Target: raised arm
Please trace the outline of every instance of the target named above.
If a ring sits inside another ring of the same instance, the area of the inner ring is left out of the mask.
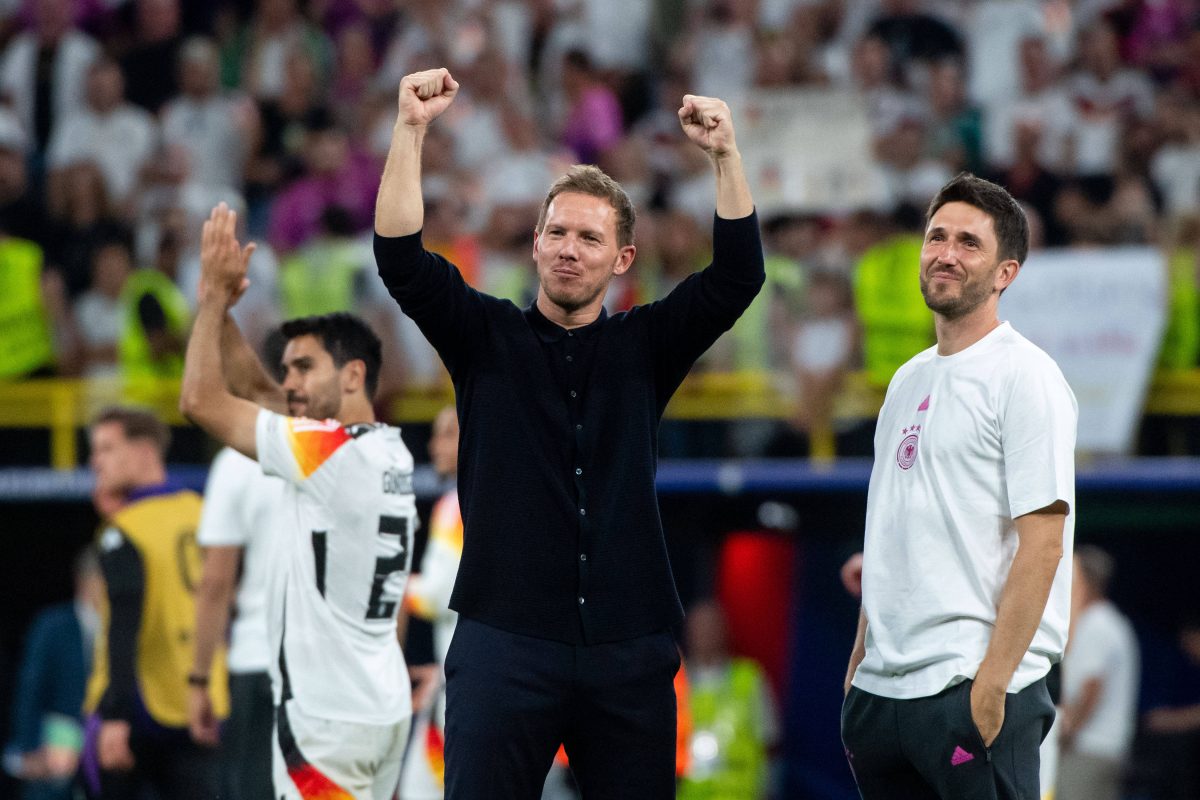
[[[227,387],[235,395],[280,413],[286,413],[286,397],[280,385],[268,372],[254,351],[245,340],[232,316],[226,312],[221,337],[223,369]]]
[[[421,189],[421,152],[427,126],[448,107],[457,93],[459,86],[445,67],[406,75],[400,82],[398,100],[399,110],[377,198],[375,222],[375,230],[380,236],[399,237],[416,233],[423,228],[423,199]]]
[[[247,265],[255,244],[241,247],[236,238],[236,214],[221,202],[204,224],[201,246],[201,278],[198,309],[187,350],[180,400],[181,412],[215,438],[252,458],[256,458],[256,424],[259,406],[230,392],[226,385],[223,362],[221,340],[227,310],[245,288]]]
[[[754,210],[753,200],[744,172],[740,154],[737,148],[731,112],[725,102],[717,98],[689,95],[684,95],[681,108],[677,112],[684,132],[690,140],[707,153],[714,166],[717,180],[716,203],[717,215],[724,219],[739,219],[749,216]]]

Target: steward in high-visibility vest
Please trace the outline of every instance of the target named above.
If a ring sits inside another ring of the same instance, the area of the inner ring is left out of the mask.
[[[128,382],[160,378],[181,378],[183,366],[183,349],[186,339],[190,316],[187,300],[170,278],[155,268],[143,268],[131,274],[124,285],[119,300],[121,317],[118,357],[121,374]],[[152,339],[166,340],[156,346]]]
[[[354,310],[365,278],[364,266],[373,263],[373,253],[357,240],[332,237],[322,237],[304,247],[283,262],[280,272],[280,287],[284,318],[288,319]]]
[[[768,749],[774,726],[765,676],[760,666],[751,659],[733,658],[720,667],[691,667],[689,697],[692,729],[689,767],[680,783],[677,796],[682,800],[759,800],[766,797],[768,780]]]
[[[891,236],[867,250],[860,258],[854,270],[853,287],[855,308],[861,324],[864,365],[871,385],[882,388],[887,386],[895,371],[913,356],[933,345],[935,341],[933,314],[924,302],[919,283],[920,255],[924,239],[919,234],[901,233]]]
[[[41,290],[43,259],[42,249],[36,244],[23,239],[0,236],[0,379],[18,378],[53,365],[55,358],[53,339]]]

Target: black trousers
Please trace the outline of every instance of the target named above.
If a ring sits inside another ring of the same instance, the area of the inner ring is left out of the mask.
[[[250,673],[229,673],[230,715],[221,728],[221,781],[225,800],[274,800],[272,780],[272,742],[274,718],[274,704],[269,674],[265,672]]]
[[[461,617],[446,659],[447,690],[445,767],[446,800],[537,800],[560,742],[564,745],[583,800],[627,800],[673,798],[675,789],[676,703],[673,680],[681,662],[675,640],[668,631],[613,644],[573,645],[514,634]]]
[[[960,683],[930,697],[902,700],[881,697],[852,687],[842,707],[842,737],[846,753],[863,800],[923,798],[949,800],[1039,800],[1040,744],[1050,729],[1055,713],[1043,678],[1018,693],[1006,695],[1004,725],[991,747],[985,747],[970,712],[971,680]]]
[[[160,800],[211,800],[219,795],[218,764],[217,752],[214,748],[201,747],[191,741],[186,730],[178,730],[167,736],[142,736],[135,731],[130,738],[130,747],[137,765],[129,772],[100,772],[100,791],[97,800],[146,800],[151,797]]]

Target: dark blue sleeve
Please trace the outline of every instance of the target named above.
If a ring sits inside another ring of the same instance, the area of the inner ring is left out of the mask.
[[[424,335],[439,354],[452,376],[486,331],[486,296],[469,286],[454,265],[442,256],[425,250],[419,232],[405,237],[385,237],[375,234],[374,249],[379,274],[385,285],[404,313],[414,320]]]
[[[663,299],[650,305],[647,310],[651,314],[650,333],[655,360],[656,382],[660,407],[664,406],[696,360],[726,331],[730,329],[755,298],[765,281],[764,260],[756,211],[745,218],[729,220],[714,216],[713,239],[713,260],[705,269],[688,277]]]

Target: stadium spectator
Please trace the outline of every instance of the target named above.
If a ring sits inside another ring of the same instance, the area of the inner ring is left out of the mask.
[[[92,281],[88,289],[74,303],[74,316],[82,348],[80,372],[84,377],[115,376],[118,372],[118,345],[121,335],[121,296],[126,283],[133,271],[132,260],[128,244],[118,238],[97,246],[93,254]]]
[[[89,796],[103,800],[138,797],[148,789],[169,798],[208,800],[217,794],[216,752],[192,743],[188,735],[187,682],[193,655],[195,612],[193,589],[200,576],[200,555],[194,538],[201,511],[201,497],[172,483],[163,464],[171,435],[166,425],[148,412],[117,408],[102,412],[91,426],[91,466],[98,490],[119,499],[117,510],[104,520],[98,543],[107,599],[84,705],[87,721],[83,773]],[[223,656],[215,662],[210,697],[219,719],[229,712]]]
[[[1059,735],[1060,753],[1057,771],[1056,800],[1118,800],[1122,795],[1123,776],[1137,722],[1137,700],[1140,666],[1138,646],[1130,621],[1108,600],[1107,593],[1114,569],[1112,556],[1092,544],[1075,549],[1072,591],[1072,631],[1063,667],[1063,684],[1060,705]]]
[[[748,306],[763,281],[756,217],[725,103],[686,95],[678,115],[688,138],[711,157],[718,184],[713,265],[655,305],[635,314],[606,316],[602,299],[613,274],[627,271],[634,258],[632,209],[620,188],[597,169],[577,167],[556,182],[544,204],[533,247],[541,284],[536,302],[527,311],[471,290],[449,263],[421,246],[420,148],[425,128],[451,105],[459,86],[446,69],[406,75],[399,88],[400,115],[378,200],[375,247],[383,282],[438,349],[456,381],[464,444],[460,476],[464,500],[464,552],[451,604],[461,614],[447,662],[447,796],[529,797],[538,792],[559,742],[564,743],[582,792],[637,797],[668,796],[674,787],[676,645],[669,629],[681,616],[653,506],[653,435],[661,410],[695,358]],[[522,547],[510,547],[512,519],[521,519]],[[611,417],[604,408],[642,408],[642,412]],[[519,677],[525,692],[496,691]],[[541,454],[534,459],[511,458],[521,452]],[[479,479],[507,475],[499,484]],[[514,596],[511,585],[528,587]]]
[[[280,298],[283,316],[287,318],[314,316],[341,311],[356,311],[361,308],[367,291],[365,284],[375,276],[370,274],[372,258],[368,245],[356,236],[349,215],[339,206],[330,206],[322,213],[319,234],[283,260],[279,274]]]
[[[119,372],[128,385],[151,388],[154,380],[162,378],[179,378],[182,374],[184,346],[190,319],[190,312],[185,298],[173,281],[173,274],[168,274],[156,265],[136,269],[126,279],[119,299],[121,329],[117,348]],[[165,232],[159,247],[160,254],[165,252],[167,260],[174,245],[171,240],[177,234]]]
[[[90,546],[77,556],[74,568],[75,593],[72,601],[52,606],[39,612],[29,626],[14,695],[10,742],[4,753],[5,768],[23,782],[17,800],[71,800],[83,742],[82,708],[86,681],[91,665],[94,641],[99,623],[99,608],[105,590],[98,559]]]
[[[124,76],[127,96],[130,102],[156,115],[168,101],[178,93],[180,86],[178,67],[179,56],[183,41],[180,0],[133,0],[135,23],[132,40],[128,49],[120,59],[120,65]]]
[[[51,327],[54,309],[52,299],[47,296],[42,248],[34,242],[10,236],[0,228],[0,278],[0,378],[9,379],[50,374],[55,362],[55,341]]]
[[[562,59],[562,84],[569,104],[561,135],[561,143],[572,150],[578,163],[595,164],[609,148],[613,147],[621,138],[624,125],[620,104],[614,92],[601,80],[584,50],[571,50]]]
[[[241,189],[250,138],[255,131],[254,112],[246,98],[237,94],[222,92],[219,80],[219,52],[212,40],[193,36],[179,48],[178,61],[170,67],[178,72],[181,91],[168,100],[162,110],[162,137],[167,161],[182,161],[180,171],[187,181],[215,187]]]
[[[56,121],[46,155],[51,195],[58,193],[55,185],[65,180],[65,169],[83,162],[94,161],[103,177],[105,192],[120,215],[132,216],[137,198],[134,194],[157,147],[158,127],[148,112],[126,101],[124,94],[124,80],[117,62],[107,57],[99,57],[88,70],[86,102]]]
[[[960,33],[945,21],[923,10],[918,0],[881,0],[879,14],[868,26],[867,36],[879,38],[887,45],[893,69],[900,71],[910,83],[921,85],[925,78],[917,72],[926,69],[932,64],[948,58],[962,58],[964,44]]]
[[[291,61],[301,53],[310,65],[316,80],[321,83],[332,73],[333,49],[328,37],[305,17],[297,0],[258,0],[255,4],[254,15],[249,24],[239,29],[237,33],[226,45],[228,52],[226,58],[231,65],[233,74],[226,77],[234,84],[239,85],[259,101],[270,101],[279,98],[286,92],[285,84]]]
[[[94,249],[102,242],[129,236],[129,229],[117,216],[110,202],[101,171],[95,163],[88,161],[66,168],[48,198],[49,206],[48,230],[46,236],[47,260],[51,267],[61,273],[69,295],[75,297],[86,288],[89,282]]]
[[[32,183],[27,166],[27,158],[29,151],[29,139],[16,115],[7,109],[0,109],[0,228],[10,235],[40,243],[48,241],[46,213],[43,199]]]
[[[100,53],[99,43],[74,27],[74,0],[40,0],[34,4],[34,30],[17,34],[6,46],[0,70],[0,87],[30,138],[31,150],[42,155],[50,142],[53,131],[66,118],[84,105],[89,68]]]

